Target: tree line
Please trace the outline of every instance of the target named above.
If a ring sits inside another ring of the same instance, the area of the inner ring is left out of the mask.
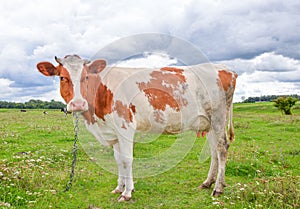
[[[7,108],[26,109],[59,109],[64,108],[67,106],[63,103],[58,101],[53,100],[49,101],[36,100],[32,99],[28,101],[23,103],[17,102],[0,101],[0,108]],[[278,95],[266,95],[258,97],[247,97],[249,98],[243,100],[242,103],[246,103],[263,102],[271,102],[275,100],[280,97],[291,97],[300,100],[300,95],[295,94],[293,95],[284,95],[286,96]]]
[[[292,95],[266,95],[258,97],[249,97],[241,102],[243,103],[247,103],[264,102],[271,102],[275,100],[280,97],[290,97],[295,98],[299,100],[300,100],[300,96],[296,94]]]
[[[53,100],[49,101],[36,100],[32,99],[28,101],[23,103],[17,102],[0,101],[0,108],[8,108],[25,109],[59,109],[64,108],[67,106],[63,103],[58,101]]]

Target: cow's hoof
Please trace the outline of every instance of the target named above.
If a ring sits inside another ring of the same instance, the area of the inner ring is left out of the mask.
[[[210,185],[209,185],[202,183],[204,184],[202,184],[197,188],[202,189],[209,189],[210,187]]]
[[[111,192],[113,194],[120,194],[124,191],[120,191],[119,189],[116,189]]]
[[[212,196],[217,197],[218,197],[224,192],[220,192],[215,190],[214,190],[213,189]]]
[[[130,197],[128,197],[126,196],[122,195],[118,198],[118,202],[123,202],[128,201],[132,198]]]

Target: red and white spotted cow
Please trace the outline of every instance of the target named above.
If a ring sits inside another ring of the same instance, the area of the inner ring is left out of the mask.
[[[74,112],[81,112],[85,120],[87,129],[104,145],[113,145],[114,155],[119,171],[118,185],[112,192],[121,194],[118,201],[125,201],[130,199],[134,188],[132,172],[133,152],[133,141],[136,131],[179,133],[186,130],[193,130],[197,132],[208,132],[207,136],[209,141],[212,158],[210,168],[207,178],[199,188],[209,188],[216,181],[212,195],[219,196],[223,191],[226,159],[230,142],[234,140],[234,134],[232,122],[232,101],[236,83],[237,73],[228,70],[225,66],[217,64],[201,64],[192,66],[176,67],[166,67],[158,69],[107,67],[105,60],[96,60],[90,63],[76,55],[69,55],[61,59],[54,57],[58,63],[56,67],[48,62],[41,62],[37,64],[38,71],[47,76],[60,76],[60,92],[67,104],[67,110]],[[225,130],[228,123],[228,131]]]

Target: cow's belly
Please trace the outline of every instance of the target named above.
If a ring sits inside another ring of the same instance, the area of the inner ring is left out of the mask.
[[[140,132],[163,133],[173,134],[177,134],[187,130],[204,131],[208,131],[210,128],[210,122],[207,116],[194,114],[195,115],[188,115],[181,112],[171,111],[167,112],[159,111],[149,111],[146,117],[140,117],[136,117],[136,123],[137,125],[136,130]]]

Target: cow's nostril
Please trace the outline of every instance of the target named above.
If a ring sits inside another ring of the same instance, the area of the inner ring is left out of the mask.
[[[71,106],[74,107],[78,106],[75,104],[77,103],[72,102],[71,101]]]
[[[86,103],[84,100],[82,103],[82,107],[83,107],[87,104]]]

